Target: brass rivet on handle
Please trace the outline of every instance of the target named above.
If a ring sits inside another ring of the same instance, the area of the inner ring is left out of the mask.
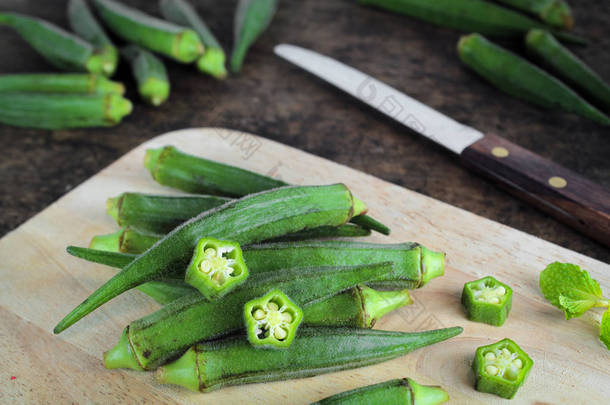
[[[492,155],[496,156],[494,157],[503,158],[509,156],[509,152],[506,148],[502,147],[494,147],[491,151]]]
[[[554,176],[550,178],[549,178],[548,182],[552,187],[560,189],[563,188],[567,186],[567,181],[563,178],[558,176]]]

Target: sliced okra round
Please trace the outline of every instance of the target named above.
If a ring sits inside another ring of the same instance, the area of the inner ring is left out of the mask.
[[[248,301],[244,307],[244,314],[248,339],[253,346],[265,348],[288,348],[296,335],[296,331],[303,317],[303,311],[281,291],[276,289],[271,291],[262,297]]]
[[[500,326],[504,324],[512,306],[512,289],[507,285],[500,282],[493,277],[489,276],[465,284],[462,294],[462,303],[466,309],[468,318],[473,321],[485,323],[496,326]]]
[[[490,345],[479,347],[476,352],[473,364],[473,368],[476,381],[476,390],[481,392],[490,393],[508,399],[513,398],[526,379],[533,364],[533,360],[511,339],[506,338],[498,342]]]
[[[220,298],[245,281],[249,274],[240,245],[236,242],[226,241],[210,238],[201,238],[195,249],[191,262],[186,270],[185,279],[186,282],[199,290],[203,296],[210,300]]]

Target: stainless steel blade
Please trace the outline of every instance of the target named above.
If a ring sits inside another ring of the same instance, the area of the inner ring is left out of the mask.
[[[301,47],[287,44],[281,44],[276,46],[274,50],[277,55],[332,84],[413,130],[458,154],[485,135],[479,131],[460,123],[393,88],[359,71],[331,58]]]

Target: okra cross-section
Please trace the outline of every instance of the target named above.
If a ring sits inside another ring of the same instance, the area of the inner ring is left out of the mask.
[[[512,399],[525,380],[533,364],[532,359],[512,340],[506,338],[496,343],[485,346],[479,347],[476,352],[473,366],[476,382],[476,389],[481,392],[490,393],[508,399]]]
[[[271,348],[288,348],[296,335],[296,331],[303,317],[303,312],[288,296],[278,289],[274,289],[262,297],[248,301],[244,307],[244,315],[247,331],[247,337],[251,344],[256,347]]]
[[[249,274],[248,270],[243,258],[243,254],[240,245],[235,242],[226,241],[210,238],[202,238],[198,243],[195,249],[192,260],[186,271],[185,278],[186,282],[199,290],[203,296],[210,300],[220,298],[245,281]]]
[[[496,326],[503,325],[510,311],[512,303],[512,289],[508,286],[500,282],[493,277],[488,276],[481,279],[466,283],[462,293],[462,303],[466,309],[468,318],[473,321],[485,323]]]

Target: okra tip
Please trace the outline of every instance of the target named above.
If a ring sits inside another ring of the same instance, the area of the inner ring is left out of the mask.
[[[154,173],[160,158],[164,151],[168,150],[172,148],[171,146],[166,146],[158,148],[155,149],[151,148],[146,150],[144,161],[144,165],[150,172],[154,178]]]
[[[429,386],[421,385],[417,383],[411,378],[407,378],[407,382],[410,389],[413,395],[413,405],[436,405],[441,404],[448,401],[449,397],[448,393],[438,386]]]
[[[421,281],[419,287],[422,287],[432,279],[444,275],[445,255],[444,253],[430,250],[422,246],[421,249],[422,249],[421,254],[422,272]]]
[[[182,32],[178,38],[178,42],[175,56],[178,60],[182,62],[189,63],[194,62],[198,57],[204,53],[204,46],[196,32],[189,29],[187,29]]]
[[[542,16],[544,20],[554,26],[566,29],[572,29],[574,22],[570,8],[566,2],[562,0],[555,0],[545,9]]]
[[[120,196],[108,198],[106,202],[106,213],[114,219],[117,223],[117,224],[121,225],[119,221],[119,207],[122,196],[121,194]],[[93,239],[92,242],[93,244]]]
[[[119,123],[122,119],[124,117],[128,115],[132,112],[133,106],[131,102],[127,99],[117,94],[108,94],[107,97],[108,102],[107,106],[106,115],[107,120],[112,124]]]
[[[89,248],[98,250],[115,252],[119,252],[120,243],[120,239],[125,229],[119,229],[118,231],[113,233],[102,235],[97,235],[93,237],[89,245]]]
[[[155,380],[162,384],[173,384],[185,387],[193,391],[198,392],[200,388],[200,384],[198,376],[197,363],[197,354],[194,347],[191,347],[177,360],[164,366],[158,368],[155,373]]]
[[[227,71],[225,65],[225,54],[223,50],[218,48],[207,48],[203,55],[198,59],[197,64],[198,69],[203,72],[209,74],[218,79],[225,79],[227,76]]]
[[[122,333],[120,340],[114,347],[103,354],[103,361],[104,367],[108,369],[127,368],[139,371],[145,371],[140,365],[131,348],[128,338],[128,327]]]

